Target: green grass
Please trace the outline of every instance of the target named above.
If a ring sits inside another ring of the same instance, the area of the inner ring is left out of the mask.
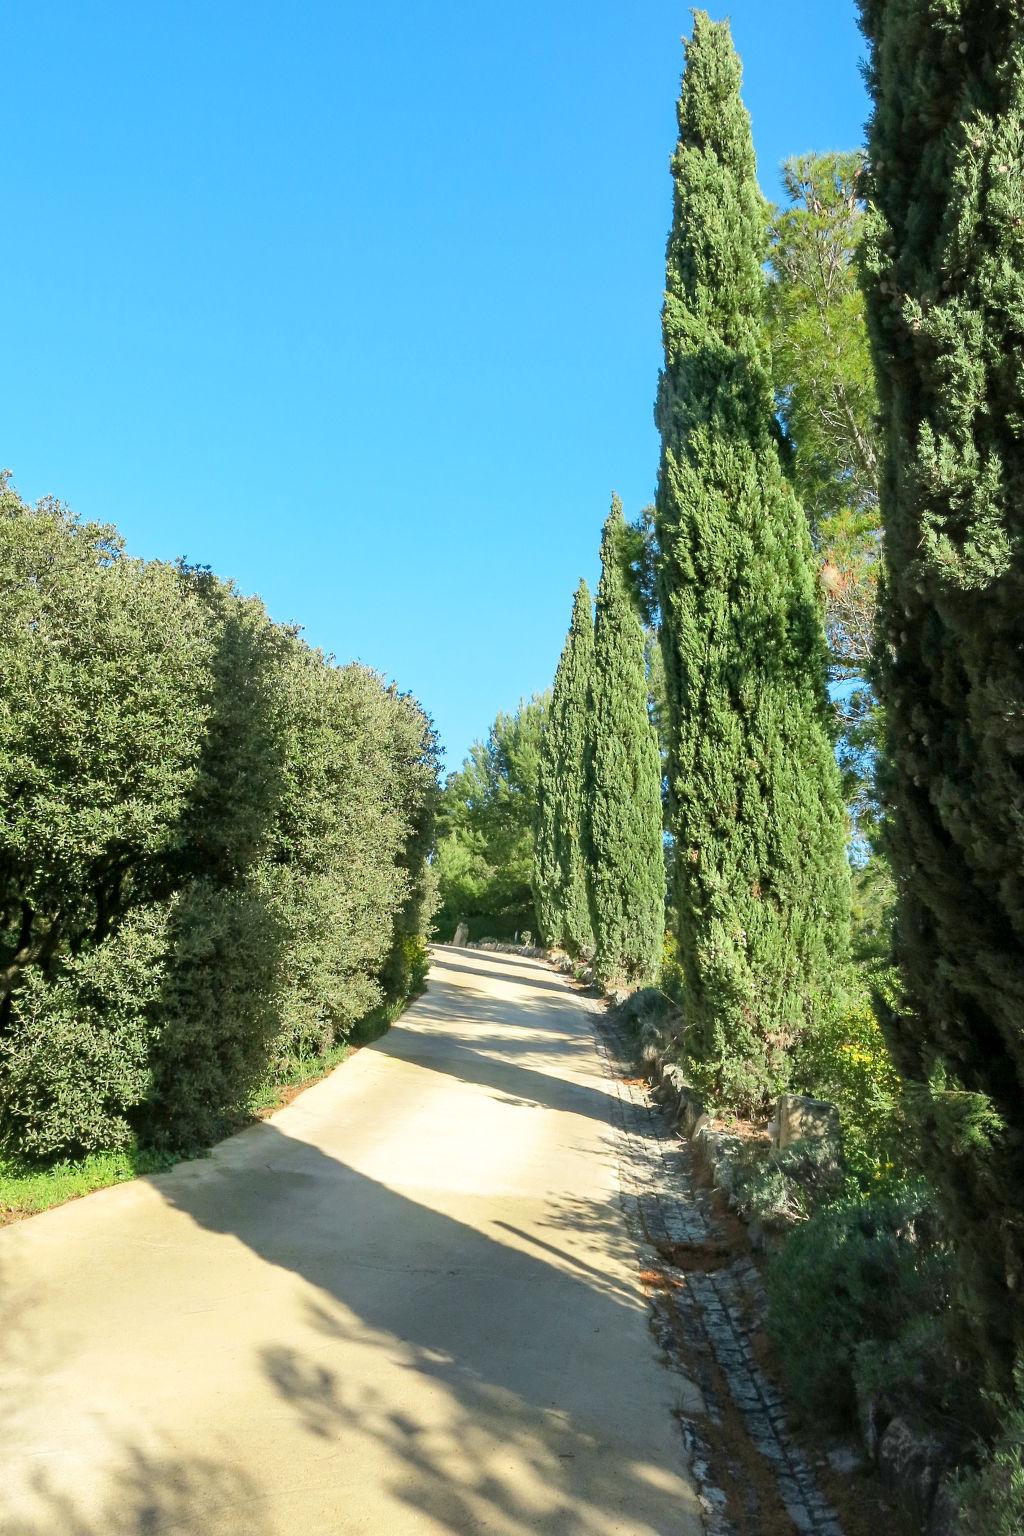
[[[249,1107],[251,1114],[258,1115],[272,1112],[294,1096],[288,1090],[305,1088],[320,1080],[339,1065],[350,1055],[353,1048],[351,1043],[345,1042],[333,1048],[324,1055],[292,1059],[282,1071],[263,1081],[250,1097]]]
[[[180,1155],[138,1148],[132,1148],[121,1151],[96,1152],[78,1160],[63,1162],[39,1169],[7,1160],[0,1160],[0,1224],[24,1216],[31,1215],[99,1189],[130,1180],[142,1175],[165,1170],[181,1159]]]

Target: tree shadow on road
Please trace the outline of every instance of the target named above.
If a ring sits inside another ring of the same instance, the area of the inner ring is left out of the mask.
[[[238,1468],[212,1458],[154,1453],[129,1444],[105,1472],[103,1496],[95,1508],[76,1489],[58,1488],[44,1467],[29,1479],[34,1512],[0,1517],[2,1536],[182,1536],[186,1532],[204,1536],[269,1536],[255,1481]]]
[[[371,1048],[377,1053],[472,1084],[489,1088],[508,1102],[533,1105],[584,1116],[612,1126],[615,1086],[599,1074],[591,1035],[580,1033],[578,1009],[571,1006],[561,1021],[558,1010],[545,1000],[522,1000],[509,1005],[486,994],[459,987],[456,999],[449,999],[441,988],[418,999],[414,1011]],[[416,1028],[417,1023],[436,1022],[443,1025],[443,1036],[435,1030]],[[514,1025],[507,1014],[511,1005],[520,1023]],[[493,1037],[486,1034],[487,1026],[493,1026]],[[637,1135],[649,1134],[640,1126]]]
[[[265,1154],[234,1196],[214,1177],[184,1182],[165,1176],[165,1198],[210,1231],[230,1233],[270,1264],[291,1270],[315,1289],[260,1352],[259,1366],[275,1392],[294,1412],[304,1433],[385,1467],[388,1495],[456,1534],[489,1530],[545,1536],[602,1536],[621,1531],[665,1534],[691,1529],[680,1445],[665,1411],[665,1435],[652,1435],[651,1374],[635,1368],[638,1352],[654,1367],[643,1300],[628,1272],[632,1252],[615,1202],[551,1198],[543,1237],[498,1219],[485,1232],[412,1200],[265,1124],[247,1134],[261,1138]],[[379,1353],[381,1386],[373,1372],[347,1370],[348,1350]],[[396,1368],[432,1385],[427,1397],[384,1384]]]
[[[456,1536],[678,1536],[701,1529],[696,1500],[685,1479],[682,1445],[670,1416],[672,1385],[656,1363],[630,1242],[615,1197],[589,1198],[570,1190],[488,1204],[479,1219],[434,1208],[449,1197],[444,1190],[413,1199],[267,1121],[233,1139],[230,1155],[180,1166],[149,1181],[169,1206],[207,1232],[229,1237],[289,1281],[281,1304],[244,1360],[210,1358],[206,1384],[227,1417],[209,1456],[181,1456],[153,1434],[106,1445],[99,1507],[43,1469],[32,1478],[33,1512],[0,1529],[11,1536],[282,1536],[279,1487],[259,1454],[286,1437],[299,1479],[325,1479],[326,1523],[302,1526],[313,1536],[347,1530],[343,1474],[380,1491],[380,1523],[368,1523],[365,1488],[355,1529],[444,1531]],[[551,1002],[515,1004],[528,1022],[494,1049],[458,1040],[459,1018],[446,1025],[448,1062],[430,1060],[429,1037],[401,1027],[372,1048],[518,1101],[597,1119],[611,1127],[609,1095],[588,1083],[557,1075],[576,1060],[581,1028],[563,1030]],[[460,1012],[471,1023],[510,1024],[483,1000],[460,998]],[[166,1359],[147,1362],[153,1372],[174,1368],[173,1336]],[[232,1395],[245,1391],[245,1419]]]
[[[474,952],[432,945],[438,970],[446,972],[452,971],[470,977],[515,984],[554,993],[569,1001],[578,995],[566,981],[557,979],[546,964],[541,961],[517,960],[500,967],[482,964],[463,963],[451,957]],[[498,958],[484,951],[489,961]]]

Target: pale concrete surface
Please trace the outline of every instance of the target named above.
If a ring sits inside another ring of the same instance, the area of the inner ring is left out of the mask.
[[[701,1526],[672,1411],[686,1385],[658,1362],[617,1197],[611,1107],[585,1002],[547,967],[517,957],[439,948],[428,992],[387,1035],[268,1121],[220,1145],[211,1157],[85,1199],[0,1231],[0,1524],[4,1536],[363,1536],[483,1532],[518,1536],[695,1536]]]

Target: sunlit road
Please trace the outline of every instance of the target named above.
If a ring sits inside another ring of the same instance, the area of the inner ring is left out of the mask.
[[[610,1104],[585,1001],[544,965],[515,957],[439,948],[428,992],[387,1035],[268,1121],[220,1145],[211,1157],[85,1199],[0,1231],[0,1530],[7,1536],[294,1536],[492,1533],[502,1536],[695,1536],[701,1527],[672,1412],[679,1386],[658,1361],[618,1200]]]

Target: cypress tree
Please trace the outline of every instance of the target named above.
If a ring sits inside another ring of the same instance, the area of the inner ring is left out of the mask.
[[[691,1060],[705,1087],[726,1103],[755,1106],[787,1083],[788,1051],[814,1019],[816,1005],[847,949],[850,901],[844,814],[830,730],[822,615],[806,521],[780,466],[765,316],[766,207],[757,185],[749,118],[740,98],[741,67],[726,25],[695,12],[678,107],[679,138],[672,164],[675,188],[663,314],[664,363],[656,411],[662,446],[656,506],[663,647],[667,678],[670,824],[676,843],[674,891]]]
[[[591,715],[587,762],[586,842],[596,973],[603,983],[646,983],[657,974],[664,924],[665,873],[662,834],[661,767],[657,737],[649,716],[644,634],[628,588],[622,560],[625,525],[619,499],[614,497],[601,545],[602,572],[597,597]]]
[[[576,591],[571,623],[555,677],[549,717],[543,743],[539,787],[539,809],[535,851],[535,884],[538,915],[545,938],[575,956],[592,954],[593,942],[582,840],[583,827],[584,761],[587,741],[594,648],[594,631],[590,590],[582,579]]]
[[[1014,1359],[1024,1353],[1024,757],[1024,16],[1015,0],[864,0],[861,17],[872,51],[869,79],[875,102],[869,140],[872,229],[863,270],[886,442],[882,502],[886,547],[877,654],[877,685],[888,716],[881,785],[888,813],[887,839],[898,887],[894,948],[903,990],[882,1003],[882,1023],[920,1115],[924,1157],[959,1251],[961,1300],[980,1357],[996,1385],[1008,1387]]]

